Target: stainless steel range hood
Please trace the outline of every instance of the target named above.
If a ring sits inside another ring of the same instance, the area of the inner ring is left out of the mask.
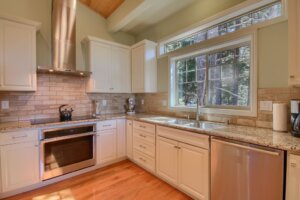
[[[53,73],[71,75],[85,76],[89,76],[92,72],[82,71],[77,71],[76,68],[76,6],[77,0],[52,0],[52,67],[42,66],[38,66],[38,72],[45,73]]]

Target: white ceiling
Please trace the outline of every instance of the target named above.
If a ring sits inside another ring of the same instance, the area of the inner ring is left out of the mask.
[[[135,35],[140,33],[151,26],[161,21],[182,9],[193,3],[198,0],[126,0],[108,19],[108,26],[110,30],[115,32],[118,31],[122,31],[130,33]]]

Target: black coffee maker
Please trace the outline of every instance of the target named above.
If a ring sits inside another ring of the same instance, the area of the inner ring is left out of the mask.
[[[292,124],[291,131],[292,135],[296,137],[300,137],[300,100],[293,99],[292,101],[291,99],[291,126]]]

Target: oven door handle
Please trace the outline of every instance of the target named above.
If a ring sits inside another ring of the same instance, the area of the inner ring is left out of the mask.
[[[89,136],[96,136],[96,132],[88,132],[90,133],[85,133],[73,135],[67,136],[58,137],[54,138],[41,140],[40,143],[43,144],[53,142],[60,141],[64,140],[77,138]]]

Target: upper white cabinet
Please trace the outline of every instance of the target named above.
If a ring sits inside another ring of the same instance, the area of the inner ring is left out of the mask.
[[[153,42],[146,40],[144,40],[132,46],[132,92],[135,93],[148,93],[157,92],[157,69],[156,50],[157,44]]]
[[[86,50],[86,61],[88,69],[92,74],[89,79],[87,85],[86,91],[90,93],[131,93],[131,72],[130,47],[107,41],[93,37],[88,37],[82,42]]]
[[[300,1],[298,0],[289,0],[288,3],[288,49],[288,56],[289,74],[288,81],[289,85],[300,86],[300,14],[299,16],[300,10]]]
[[[41,24],[27,20],[14,19],[10,19],[0,16],[0,91],[36,91],[36,32]]]

